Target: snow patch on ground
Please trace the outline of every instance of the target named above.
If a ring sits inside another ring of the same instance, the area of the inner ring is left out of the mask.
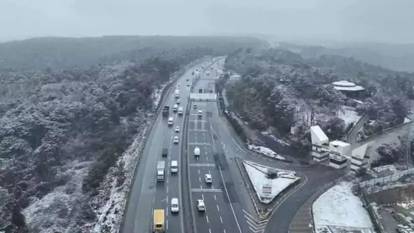
[[[279,160],[286,160],[286,158],[278,154],[269,148],[261,146],[258,146],[253,144],[249,144],[247,145],[249,150],[265,155],[265,156]]]
[[[73,224],[74,218],[73,213],[78,213],[77,207],[78,209],[84,199],[82,191],[82,181],[86,174],[87,173],[90,162],[85,162],[73,161],[65,167],[69,170],[64,172],[64,175],[70,177],[70,180],[65,185],[56,187],[55,189],[40,199],[32,200],[31,204],[26,208],[22,212],[25,217],[26,222],[32,231],[45,233],[64,232],[64,229],[70,229]]]
[[[331,188],[317,199],[314,203],[312,209],[314,218],[315,232],[318,233],[336,233],[354,230],[358,230],[362,233],[374,233],[373,226],[367,211],[364,209],[362,201],[351,192],[352,184],[348,182],[343,182]]]
[[[123,166],[126,178],[123,184],[117,187],[117,178],[115,175],[115,168],[111,168],[108,174],[103,188],[97,197],[92,202],[97,207],[95,211],[97,215],[97,221],[91,232],[94,233],[99,233],[109,229],[109,232],[118,232],[123,216],[123,212],[125,208],[126,202],[133,177],[135,167],[141,151],[144,145],[146,132],[149,128],[144,128],[136,137],[133,142],[120,158],[117,163],[118,166]]]
[[[267,131],[262,131],[261,133],[262,135],[270,137],[271,139],[280,144],[285,146],[289,146],[291,145],[287,142],[279,138],[278,138],[269,132]]]
[[[169,83],[165,83],[158,88],[154,90],[151,97],[153,101],[153,104],[154,108],[157,108],[160,103],[163,91],[168,84]]]
[[[284,190],[296,182],[301,178],[297,177],[294,171],[285,170],[272,168],[259,164],[249,161],[243,161],[244,167],[255,190],[256,194],[261,202],[267,204],[269,203]],[[269,169],[270,169],[277,173],[277,178],[271,179],[267,177],[267,174]],[[265,188],[264,191],[263,186],[271,187],[270,190]]]
[[[355,110],[354,108],[346,106],[342,106],[340,110],[337,112],[337,116],[343,120],[345,121],[345,125],[347,126],[353,123],[355,123],[361,118]]]

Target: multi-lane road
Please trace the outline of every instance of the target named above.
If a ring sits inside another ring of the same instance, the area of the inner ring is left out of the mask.
[[[336,178],[338,173],[330,169],[323,167],[312,167],[285,163],[258,156],[247,151],[224,117],[220,113],[217,102],[213,100],[193,100],[189,98],[191,92],[214,92],[215,82],[219,75],[219,71],[223,69],[224,58],[214,58],[190,68],[176,83],[166,95],[162,104],[171,106],[176,103],[173,93],[175,88],[180,89],[180,105],[187,111],[182,117],[170,111],[170,116],[174,116],[174,127],[168,127],[165,117],[158,116],[147,139],[142,156],[137,168],[124,218],[122,233],[151,232],[152,212],[154,208],[165,208],[166,218],[165,224],[167,232],[224,233],[231,233],[288,232],[290,222],[299,209],[320,187]],[[295,170],[303,178],[301,184],[278,203],[270,218],[265,220],[259,220],[246,185],[249,181],[244,180],[236,161],[244,159],[266,164],[276,167]],[[156,165],[158,160],[166,160],[167,172],[165,183],[156,182]],[[169,203],[172,197],[177,197],[180,202],[180,213],[175,215],[170,214]],[[169,166],[171,160],[178,160],[180,167],[177,175],[170,175]],[[198,199],[203,199],[206,207],[206,212],[199,212],[195,206]],[[211,185],[205,182],[205,174],[211,174],[213,181]],[[193,153],[196,146],[201,149],[200,158],[196,158]],[[168,148],[169,154],[165,159],[161,156],[162,148]],[[181,141],[178,145],[173,143],[172,139],[174,135],[178,135]],[[180,127],[180,133],[173,132],[176,126]],[[201,71],[193,76],[194,70]],[[200,118],[198,110],[203,110]]]

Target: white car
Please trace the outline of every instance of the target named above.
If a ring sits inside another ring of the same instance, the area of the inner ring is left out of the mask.
[[[198,110],[198,117],[201,118],[202,118],[203,114],[202,110]]]
[[[177,174],[178,172],[178,161],[176,160],[172,160],[170,164],[170,168],[171,174]]]
[[[204,200],[202,199],[198,199],[197,202],[197,210],[200,212],[205,212],[205,207]]]
[[[208,184],[212,184],[212,175],[210,174],[205,174],[204,178],[207,185]]]
[[[175,132],[178,133],[180,132],[180,127],[178,126],[175,127]]]
[[[170,204],[170,209],[171,213],[178,213],[179,211],[179,205],[178,198],[172,198]]]
[[[178,136],[174,136],[173,138],[173,142],[174,144],[178,144],[179,142],[179,137]]]

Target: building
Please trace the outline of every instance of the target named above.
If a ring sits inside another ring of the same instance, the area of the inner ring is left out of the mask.
[[[358,147],[353,150],[352,149],[351,158],[351,165],[350,167],[353,172],[356,172],[363,168],[368,168],[368,162],[369,158],[366,153],[367,152],[368,144],[364,144],[364,145]]]
[[[334,89],[335,89],[342,92],[344,94],[351,97],[357,97],[361,96],[365,89],[364,87],[357,85],[354,83],[349,81],[343,80],[339,81],[337,81],[332,83]]]
[[[337,140],[336,140],[329,143],[329,166],[339,169],[346,167],[348,164],[348,157],[349,159],[351,150],[351,146],[349,143]]]
[[[314,126],[311,126],[310,130],[311,134],[312,150],[312,156],[314,161],[320,162],[325,160],[329,158],[329,139],[326,135],[318,125]]]

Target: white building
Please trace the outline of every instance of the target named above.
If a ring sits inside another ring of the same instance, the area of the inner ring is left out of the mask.
[[[357,92],[366,90],[363,87],[355,84],[355,83],[344,80],[340,80],[342,81],[337,81],[332,83],[334,89],[345,92]]]
[[[320,162],[325,160],[329,158],[329,139],[326,135],[318,125],[314,126],[311,126],[310,130],[311,134],[312,148],[312,156],[315,161]]]
[[[329,143],[329,166],[339,169],[345,168],[348,164],[348,159],[350,156],[351,145],[348,143],[342,141],[336,140]]]
[[[368,161],[369,159],[367,155],[366,155],[368,144],[364,144],[364,145],[358,147],[353,150],[352,149],[351,160],[351,165],[350,167],[352,171],[356,172],[362,168],[367,168],[368,166]]]

